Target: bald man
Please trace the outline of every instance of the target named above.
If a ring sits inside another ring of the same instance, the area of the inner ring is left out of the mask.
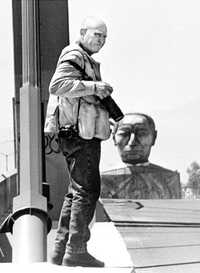
[[[61,212],[55,241],[55,245],[51,260],[55,264],[62,264],[66,266],[80,266],[103,267],[104,263],[96,259],[87,252],[87,243],[90,237],[90,232],[88,227],[93,217],[96,206],[100,193],[100,181],[99,166],[101,145],[101,141],[110,138],[110,131],[109,114],[99,100],[108,96],[112,93],[113,89],[111,85],[101,80],[100,69],[100,64],[93,59],[92,55],[99,52],[105,43],[107,35],[107,29],[106,25],[101,19],[90,17],[84,20],[80,29],[80,36],[77,42],[68,46],[63,49],[59,58],[55,72],[50,83],[49,89],[51,98],[58,100],[59,106],[59,124],[60,130],[58,135],[59,145],[62,152],[66,159],[68,171],[70,175],[70,180],[69,191],[65,196]],[[45,130],[48,131],[49,121],[49,117],[54,113],[56,108],[51,106],[47,111],[47,117]]]

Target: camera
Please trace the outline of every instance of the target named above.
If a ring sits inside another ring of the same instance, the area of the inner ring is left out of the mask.
[[[102,99],[98,98],[102,104],[108,112],[110,117],[116,122],[120,121],[124,116],[124,115],[119,107],[116,103],[111,96],[107,96],[106,98]],[[72,62],[70,62],[73,66],[77,68],[82,74],[83,75],[83,79],[89,81],[93,81],[93,79],[89,76],[87,75],[85,71],[76,64]]]
[[[78,136],[78,131],[77,126],[73,125],[66,125],[65,127],[61,127],[58,134],[59,137],[63,137],[69,140],[74,138]]]
[[[111,96],[108,96],[103,99],[100,99],[100,100],[102,104],[108,112],[111,118],[116,122],[120,121],[124,116],[124,115],[119,107],[116,103]]]

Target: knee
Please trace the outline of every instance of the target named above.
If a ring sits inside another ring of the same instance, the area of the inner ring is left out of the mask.
[[[100,191],[91,192],[85,191],[77,191],[73,193],[73,199],[76,201],[87,204],[94,204],[98,200],[100,195]]]

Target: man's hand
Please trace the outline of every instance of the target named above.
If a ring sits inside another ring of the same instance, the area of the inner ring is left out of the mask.
[[[99,81],[100,82],[96,82],[95,85],[95,95],[99,97],[101,99],[102,99],[110,95],[113,91],[113,89],[110,84],[109,84],[105,82]]]

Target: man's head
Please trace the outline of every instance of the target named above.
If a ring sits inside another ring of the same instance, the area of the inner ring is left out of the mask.
[[[148,158],[150,154],[151,148],[154,144],[156,139],[157,133],[153,119],[151,117],[141,113],[128,113],[130,114],[125,114],[124,118],[117,124],[114,130],[113,137],[115,145],[118,147],[119,153],[123,162],[131,164],[143,163],[148,161]]]
[[[101,19],[93,17],[87,17],[82,23],[80,31],[80,41],[82,45],[89,54],[97,53],[102,48],[105,43],[105,42],[107,35],[107,29],[106,25]]]

